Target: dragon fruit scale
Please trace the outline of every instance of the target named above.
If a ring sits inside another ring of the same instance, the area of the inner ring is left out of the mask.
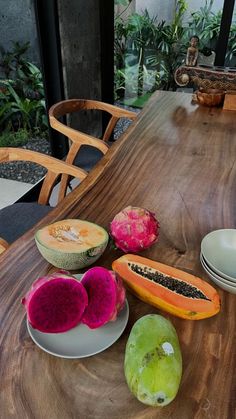
[[[155,216],[155,214],[146,209],[137,207],[128,206],[116,215],[112,221],[110,225],[110,231],[111,235],[115,242],[116,247],[120,249],[126,253],[136,253],[148,248],[158,240],[160,226],[158,221]]]

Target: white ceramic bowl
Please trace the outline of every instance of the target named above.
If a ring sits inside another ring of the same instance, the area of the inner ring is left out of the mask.
[[[207,270],[218,280],[222,282],[231,286],[236,287],[236,281],[231,281],[219,275],[210,267],[202,254],[200,254],[200,259],[202,263],[203,264],[204,264]]]
[[[236,281],[236,229],[223,229],[221,230],[216,230],[211,232],[204,237],[201,243],[201,251],[206,261],[211,268],[217,273],[227,279],[232,281]]]
[[[211,272],[208,268],[202,257],[200,257],[200,261],[203,267],[207,274],[211,279],[214,283],[215,283],[221,288],[231,293],[236,294],[236,286],[232,286],[222,281],[222,279],[219,280],[216,276],[216,275]]]

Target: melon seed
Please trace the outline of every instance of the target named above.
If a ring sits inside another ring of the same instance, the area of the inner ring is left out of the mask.
[[[196,299],[201,299],[210,301],[200,290],[192,285],[178,279],[163,274],[154,269],[145,266],[141,264],[128,263],[129,268],[134,272],[149,280],[154,282],[172,291],[185,297]]]

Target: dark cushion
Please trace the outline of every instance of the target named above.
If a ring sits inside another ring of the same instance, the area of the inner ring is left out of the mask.
[[[12,243],[37,223],[42,218],[48,214],[53,208],[49,206],[43,205],[34,202],[32,203],[16,203],[6,207],[0,210],[0,237],[4,238],[8,243]]]
[[[100,150],[95,148],[91,146],[83,145],[80,149],[78,154],[75,159],[73,164],[87,171],[88,172],[94,167],[103,156],[103,154]],[[110,142],[105,143],[109,146],[113,143]]]

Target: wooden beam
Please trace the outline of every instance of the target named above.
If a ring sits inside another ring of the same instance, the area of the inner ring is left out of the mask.
[[[54,104],[64,99],[64,88],[62,67],[61,50],[59,28],[57,5],[57,0],[35,0],[35,10],[37,27],[40,51],[42,70],[44,82],[46,105],[47,111]],[[49,127],[49,132],[52,155],[58,158],[62,158],[67,154],[68,148],[68,141],[63,136]]]
[[[101,60],[101,101],[106,102],[113,104],[114,100],[114,0],[99,0],[100,24]]]
[[[216,52],[215,65],[220,66],[224,66],[225,64],[225,58],[227,50],[229,34],[233,15],[235,0],[224,0],[223,10],[220,31],[216,48]]]
[[[100,34],[101,56],[101,101],[112,104],[114,103],[114,0],[99,0],[100,26]],[[108,115],[103,113],[102,118],[102,130],[104,134],[108,121]],[[110,139],[112,142],[113,138],[113,134]]]

